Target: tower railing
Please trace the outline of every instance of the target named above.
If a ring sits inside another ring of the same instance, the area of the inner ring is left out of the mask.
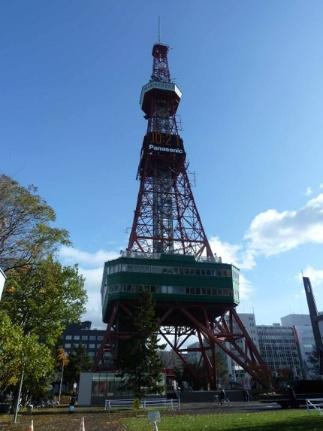
[[[120,252],[120,256],[123,257],[137,258],[148,259],[160,259],[162,253],[158,253],[154,252],[154,253],[135,251],[129,250],[121,250]],[[195,260],[195,261],[199,262],[203,262],[222,263],[222,257],[218,256],[215,255],[214,257],[206,256],[195,256]],[[183,256],[183,254],[179,252],[178,253],[174,252],[172,253],[166,253],[173,256]],[[187,256],[194,256],[193,254],[187,254]]]

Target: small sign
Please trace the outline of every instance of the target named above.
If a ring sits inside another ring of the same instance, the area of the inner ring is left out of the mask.
[[[5,274],[4,273],[0,267],[0,301],[1,299],[1,298],[5,282],[6,278]]]
[[[152,412],[148,412],[148,420],[150,423],[154,423],[159,422],[161,421],[160,412],[158,411],[150,411]]]

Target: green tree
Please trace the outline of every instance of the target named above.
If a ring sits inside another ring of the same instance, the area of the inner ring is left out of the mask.
[[[31,379],[33,384],[37,383],[42,379],[50,375],[53,365],[51,352],[46,346],[39,343],[36,336],[32,335],[25,335],[21,327],[12,323],[8,315],[2,311],[0,314],[0,361],[1,365],[0,370],[0,391],[4,391],[11,386],[15,386],[21,377],[23,372],[25,381]]]
[[[163,389],[160,385],[162,366],[160,358],[157,351],[165,347],[158,345],[158,326],[151,294],[147,292],[142,292],[133,305],[131,315],[126,320],[125,324],[129,329],[131,336],[128,340],[120,342],[118,355],[119,353],[118,367],[124,383],[124,387],[133,392],[135,397],[140,399],[148,392],[160,393]]]
[[[78,267],[66,267],[49,258],[27,268],[20,268],[9,271],[0,308],[6,311],[13,322],[22,328],[25,334],[33,334],[43,343],[52,348],[57,344],[58,339],[68,324],[79,321],[81,315],[85,310],[86,294],[83,277],[78,272]]]
[[[79,383],[80,373],[84,371],[90,371],[92,366],[92,361],[88,355],[86,349],[82,346],[78,347],[73,349],[68,357],[68,363],[66,367],[64,373],[64,383],[67,384],[70,389],[72,388],[74,383]]]
[[[55,350],[59,338],[67,325],[78,321],[85,308],[86,296],[83,277],[79,273],[77,267],[64,267],[52,257],[61,244],[70,245],[67,231],[52,226],[56,216],[54,211],[37,193],[37,189],[33,186],[26,188],[4,175],[0,175],[0,264],[5,270],[7,277],[0,308],[3,312],[1,324],[3,328],[7,328],[14,342],[10,343],[7,337],[0,347],[6,352],[12,352],[11,358],[6,365],[8,371],[15,367],[16,372],[8,372],[9,380],[3,379],[3,387],[15,382],[24,380],[26,390],[33,391],[36,382],[46,386],[50,373],[54,370]],[[20,374],[24,379],[16,376]]]
[[[197,360],[183,364],[181,368],[175,368],[176,378],[180,386],[183,387],[185,382],[192,388],[195,390],[207,389],[209,386],[209,378],[207,370],[207,365],[204,360],[201,353],[200,354]],[[210,361],[215,368],[215,384],[222,383],[228,379],[228,372],[224,354],[215,345],[212,353],[212,346],[209,350],[208,348],[206,353]],[[207,349],[210,345],[205,341],[204,340],[205,346]]]
[[[190,387],[194,390],[199,390],[201,389],[206,390],[208,386],[208,378],[207,371],[206,367],[202,364],[198,362],[192,362],[194,363],[184,364],[183,369],[181,374],[177,375],[180,385],[182,386],[184,381],[189,384]]]
[[[66,230],[55,228],[50,224],[55,221],[56,216],[54,211],[37,193],[37,188],[33,186],[25,188],[9,177],[5,175],[0,175],[0,266],[3,266],[5,270],[22,266],[36,262],[43,259],[54,252],[60,244],[69,245],[68,234]]]
[[[22,341],[22,332],[20,328],[12,324],[8,315],[4,312],[0,312],[0,365],[1,363],[0,372],[0,392],[5,390],[8,386],[16,384],[18,379],[17,370],[19,367],[19,359],[21,355]]]

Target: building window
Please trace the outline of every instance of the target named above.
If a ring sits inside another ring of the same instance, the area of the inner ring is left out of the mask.
[[[91,335],[90,337],[89,335],[89,340],[96,340],[96,336]]]
[[[78,335],[74,335],[73,338],[75,340],[80,340],[80,336]]]
[[[103,336],[98,336],[97,339],[98,341],[102,341],[103,340]]]
[[[64,347],[67,349],[71,348],[71,343],[65,343]]]
[[[81,339],[84,340],[88,340],[88,336],[86,335],[82,335]]]
[[[95,349],[95,344],[89,344],[89,349]]]
[[[72,340],[72,336],[70,335],[66,335],[65,338],[65,340]]]

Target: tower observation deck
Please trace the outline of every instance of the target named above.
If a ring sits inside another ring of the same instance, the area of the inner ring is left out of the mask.
[[[152,48],[153,64],[151,79],[141,88],[140,105],[147,123],[147,130],[143,140],[137,174],[140,183],[135,212],[127,249],[118,258],[105,263],[101,291],[103,321],[107,324],[106,336],[97,357],[97,368],[104,367],[104,352],[110,352],[110,361],[117,353],[118,340],[124,339],[127,335],[123,330],[123,315],[131,309],[132,301],[145,291],[151,292],[155,302],[160,328],[160,334],[185,363],[185,346],[191,336],[199,340],[199,350],[208,372],[210,387],[216,386],[216,365],[213,360],[215,344],[226,352],[258,382],[265,384],[267,370],[257,350],[234,309],[239,304],[239,269],[229,263],[224,263],[212,253],[192,192],[187,170],[186,153],[179,131],[177,113],[182,94],[179,88],[171,79],[168,63],[168,46],[158,42]]]

